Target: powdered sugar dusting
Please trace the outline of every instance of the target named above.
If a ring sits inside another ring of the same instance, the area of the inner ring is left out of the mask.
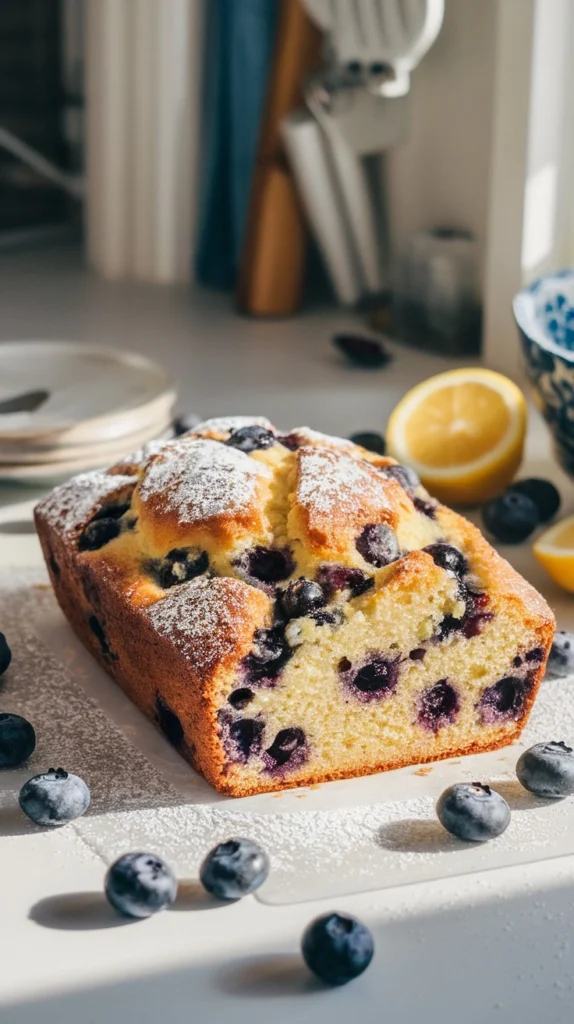
[[[110,475],[100,471],[93,471],[78,475],[55,489],[42,501],[38,504],[37,509],[47,521],[51,527],[65,533],[69,533],[85,523],[102,502],[124,487],[137,482],[137,478],[126,475]]]
[[[260,426],[276,434],[276,430],[267,418],[260,416],[231,416],[208,419],[196,425],[190,433],[197,436],[203,436],[213,434],[227,435],[236,430],[249,426]]]
[[[207,578],[203,577],[174,588],[162,599],[150,607],[147,614],[158,633],[168,638],[186,656],[191,668],[203,673],[209,673],[218,663],[237,652],[237,625],[246,612],[246,596],[247,586],[240,581],[226,577]]]
[[[311,512],[329,515],[336,509],[339,523],[341,517],[357,511],[361,508],[375,506],[380,509],[392,507],[386,495],[384,480],[369,465],[326,448],[305,448],[300,450],[299,477],[297,492],[297,499],[302,506]]]
[[[108,472],[116,474],[124,472],[133,472],[145,465],[151,457],[173,444],[175,442],[165,439],[155,439],[148,442],[142,447],[109,468]]]
[[[271,476],[269,468],[238,450],[209,439],[199,439],[191,442],[173,442],[148,464],[141,482],[139,494],[144,504],[151,499],[165,512],[174,512],[182,525],[188,525],[222,516],[233,516],[248,509],[254,502],[260,481]]]
[[[294,429],[290,432],[290,436],[294,437],[299,441],[301,445],[306,444],[315,446],[336,448],[345,451],[350,454],[357,451],[356,446],[350,441],[337,436],[326,434],[312,429],[306,426]]]

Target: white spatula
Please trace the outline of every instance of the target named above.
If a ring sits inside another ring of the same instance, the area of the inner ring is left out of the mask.
[[[362,159],[363,154],[382,152],[398,142],[407,133],[408,115],[406,96],[410,86],[410,75],[437,37],[444,15],[444,0],[303,0],[310,15],[327,34],[332,63],[329,71],[313,76],[306,87],[306,102],[322,128],[328,141],[335,174],[338,178],[344,210],[343,214],[362,275],[364,289],[372,294],[382,291],[385,285],[376,212]]]

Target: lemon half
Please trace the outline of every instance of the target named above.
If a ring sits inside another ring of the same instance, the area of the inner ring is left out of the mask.
[[[470,505],[485,501],[502,492],[513,478],[522,460],[527,418],[526,402],[521,390],[510,380],[501,374],[478,367],[448,371],[432,377],[410,390],[392,412],[387,429],[387,441],[389,454],[412,467],[430,492],[445,503]]]
[[[558,585],[570,592],[574,592],[574,514],[555,524],[544,532],[536,541],[533,546],[533,553],[539,562]]]

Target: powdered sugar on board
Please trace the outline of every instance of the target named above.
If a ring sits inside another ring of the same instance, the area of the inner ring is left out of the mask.
[[[109,475],[100,471],[93,471],[78,475],[52,491],[37,507],[52,528],[68,533],[85,523],[103,502],[125,487],[137,483],[137,478],[121,474]]]
[[[141,481],[139,496],[144,505],[149,501],[163,512],[176,514],[180,524],[188,525],[222,516],[232,516],[249,508],[254,503],[259,483],[272,475],[267,467],[242,452],[213,440],[199,439],[189,442],[175,442],[169,445],[148,464]]]
[[[46,577],[0,574],[0,619],[13,647],[14,660],[2,683],[4,706],[31,719],[38,733],[38,748],[23,771],[2,773],[5,799],[15,801],[19,785],[31,774],[56,761],[86,777],[94,797],[88,814],[70,826],[108,862],[128,848],[151,848],[168,859],[181,878],[196,879],[200,859],[217,840],[244,833],[269,850],[273,871],[258,898],[274,904],[337,896],[528,862],[574,853],[574,799],[556,803],[539,801],[520,787],[513,770],[521,749],[543,739],[574,740],[574,678],[544,682],[522,744],[505,750],[428,765],[422,775],[416,766],[376,776],[239,800],[226,799],[213,792],[162,739],[74,639],[44,582]],[[511,804],[513,821],[504,836],[484,845],[462,845],[442,831],[434,816],[435,799],[448,784],[477,778],[493,783]],[[44,589],[33,588],[34,577]]]

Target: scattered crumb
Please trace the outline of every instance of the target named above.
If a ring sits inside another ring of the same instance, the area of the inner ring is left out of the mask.
[[[38,583],[33,585],[33,590],[44,591],[49,591],[53,589],[50,583]]]
[[[433,770],[433,765],[423,765],[412,774],[423,777],[429,775]]]

